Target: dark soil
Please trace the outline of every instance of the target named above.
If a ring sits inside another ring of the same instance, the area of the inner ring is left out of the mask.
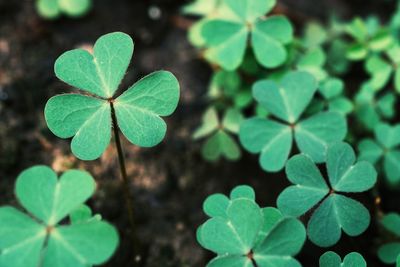
[[[132,255],[128,237],[129,229],[122,194],[116,150],[112,144],[100,159],[92,162],[83,162],[76,159],[70,154],[69,141],[57,138],[48,130],[43,117],[43,109],[48,98],[56,94],[71,91],[69,87],[56,79],[53,72],[54,61],[62,52],[77,47],[90,45],[100,36],[111,31],[124,31],[135,39],[135,52],[133,61],[122,87],[125,88],[140,77],[155,70],[164,69],[172,71],[179,79],[182,90],[180,105],[175,113],[167,119],[169,130],[164,142],[156,147],[149,149],[140,149],[123,140],[135,209],[139,237],[146,252],[144,267],[190,267],[204,266],[211,256],[196,243],[195,230],[206,218],[202,211],[202,204],[207,195],[218,192],[228,193],[235,185],[248,184],[255,188],[261,206],[275,206],[276,197],[288,183],[283,174],[271,175],[260,170],[256,157],[245,154],[242,160],[236,163],[222,162],[211,164],[203,161],[199,153],[199,144],[191,140],[191,133],[198,124],[206,103],[204,97],[211,71],[186,40],[187,19],[180,17],[178,10],[184,1],[168,0],[95,0],[94,9],[90,14],[79,20],[64,18],[51,22],[40,19],[35,12],[33,0],[14,1],[0,0],[0,205],[17,205],[13,192],[14,183],[17,176],[23,169],[38,164],[48,165],[60,172],[70,168],[81,168],[90,171],[98,182],[98,191],[89,203],[93,209],[118,227],[122,241],[119,250],[106,266],[128,266]],[[373,13],[389,14],[395,3],[381,1],[311,0],[284,0],[285,10],[299,25],[309,19],[327,19],[330,10],[344,17]],[[337,246],[331,249],[343,254],[352,251],[360,251],[367,259],[370,266],[381,266],[375,255],[378,240],[376,238],[379,230],[374,220],[368,232],[356,238],[343,237]],[[318,258],[325,250],[308,243],[299,257],[304,266],[317,266]],[[400,210],[392,201],[393,193],[388,192],[387,201],[383,200],[383,209]],[[375,211],[374,201],[368,193],[360,199],[371,209],[373,216]],[[161,9],[161,18],[151,19],[147,13],[151,6]]]

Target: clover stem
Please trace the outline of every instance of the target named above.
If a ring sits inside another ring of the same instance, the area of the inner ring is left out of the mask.
[[[133,204],[130,194],[129,189],[130,185],[126,170],[125,159],[121,142],[120,138],[120,134],[114,107],[112,101],[109,101],[111,106],[112,124],[113,126],[115,142],[117,150],[120,169],[123,185],[123,190],[125,203],[129,221],[131,229],[131,236],[134,253],[134,259],[135,267],[141,260],[140,249],[138,240],[136,234],[136,230],[134,217]]]

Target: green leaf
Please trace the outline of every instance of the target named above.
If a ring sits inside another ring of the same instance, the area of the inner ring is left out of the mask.
[[[339,255],[331,251],[328,251],[321,256],[319,262],[319,266],[322,267],[367,267],[367,264],[362,255],[356,252],[352,252],[346,255],[342,263]]]
[[[366,70],[372,77],[370,81],[370,84],[374,90],[379,90],[386,86],[389,81],[393,71],[392,66],[387,62],[377,56],[372,56],[366,61],[365,66]]]
[[[253,153],[261,153],[259,161],[261,166],[264,170],[273,172],[278,171],[283,168],[288,157],[292,146],[292,131],[290,127],[280,123],[269,120],[258,118],[254,118],[244,121],[241,125],[239,135],[240,141],[244,148]]]
[[[203,209],[206,214],[211,217],[226,217],[226,211],[230,203],[229,202],[230,200],[225,195],[221,194],[213,194],[208,197],[205,201],[203,205]]]
[[[364,45],[360,44],[355,44],[351,46],[350,46],[347,51],[346,56],[349,60],[353,60],[356,61],[364,59],[368,54],[368,50]]]
[[[120,129],[130,142],[142,147],[151,147],[156,145],[161,142],[165,135],[166,131],[166,125],[164,121],[160,116],[169,116],[176,109],[179,98],[179,83],[172,73],[165,71],[157,71],[143,78],[136,83],[115,100],[114,104],[118,125]]]
[[[207,59],[220,65],[227,70],[233,70],[239,67],[244,57],[248,32],[247,28],[242,24],[238,24],[238,23],[220,20],[212,20],[204,23],[202,30],[202,34],[207,46],[211,47],[207,51],[205,55]]]
[[[257,204],[250,200],[246,199],[238,199],[231,202],[231,203],[227,210],[227,218],[218,217],[214,217],[206,222],[201,229],[202,241],[206,248],[218,254],[223,254],[227,253],[232,254],[240,254],[245,255],[250,252],[255,242],[263,220],[262,214]]]
[[[393,264],[397,262],[398,262],[398,258],[400,254],[400,242],[391,242],[393,243],[388,243],[383,245],[379,247],[378,252],[378,256],[380,260],[386,264]]]
[[[103,36],[98,39],[94,46],[93,55],[87,51],[82,49],[73,50],[66,52],[57,59],[54,69],[57,77],[72,86],[104,98],[109,98],[113,96],[125,74],[133,54],[133,42],[129,35],[119,32],[115,32]]]
[[[85,14],[91,9],[92,5],[92,1],[90,0],[59,0],[58,3],[60,7],[61,10],[67,15],[73,17],[77,17],[81,16]]]
[[[0,266],[29,267],[41,266],[45,267],[64,266],[86,267],[104,263],[114,252],[119,242],[117,232],[114,227],[96,217],[89,220],[87,214],[77,220],[76,210],[93,194],[95,185],[92,177],[85,172],[76,170],[67,171],[58,180],[55,173],[46,166],[37,166],[28,169],[21,173],[16,182],[16,194],[21,204],[33,218],[11,207],[0,207],[0,233],[2,237],[0,241]],[[72,225],[57,225],[65,218],[71,213]]]
[[[61,12],[60,8],[57,1],[51,0],[39,0],[37,1],[36,2],[36,8],[40,16],[49,19],[54,19],[60,16]]]
[[[400,215],[396,213],[388,213],[382,218],[381,222],[384,228],[399,237],[400,237],[400,227],[399,229],[400,223]]]
[[[296,155],[289,160],[286,165],[286,174],[290,182],[294,184],[294,185],[287,188],[280,194],[277,200],[277,207],[285,214],[296,217],[304,214],[322,200],[329,192],[329,188],[317,167],[315,165],[313,161],[306,155]],[[300,203],[299,199],[303,200]]]
[[[0,207],[0,233],[1,237],[0,242],[0,266],[27,267],[36,267],[40,259],[40,255],[42,247],[44,244],[46,236],[46,226],[40,225],[30,218],[30,217],[11,207]]]
[[[319,90],[319,91],[325,99],[331,99],[340,95],[341,95],[344,89],[344,84],[342,80],[335,78],[329,78],[320,85]]]
[[[275,116],[289,123],[295,123],[311,101],[317,88],[317,82],[313,76],[306,72],[290,72],[281,80],[280,85],[272,81],[261,81],[256,83],[253,88],[253,97],[264,107]]]
[[[100,221],[91,221],[91,222],[76,224],[69,226],[61,226],[56,228],[50,236],[46,250],[46,255],[43,262],[43,267],[64,266],[62,265],[85,267],[89,265],[97,265],[103,263],[113,254],[118,242],[118,237],[114,228],[107,223]]]
[[[202,123],[200,127],[196,129],[196,130],[193,135],[193,139],[198,139],[203,138],[211,134],[217,130],[219,126],[219,121],[217,112],[214,108],[210,108],[208,109],[207,109],[202,118]]]
[[[93,179],[88,173],[75,170],[71,170],[64,173],[59,180],[53,170],[45,166],[35,166],[24,171],[18,176],[16,186],[16,194],[21,204],[31,213],[36,217],[48,225],[55,225],[67,215],[77,208],[91,196],[95,189],[95,184]]]
[[[276,0],[225,0],[225,2],[239,18],[246,22],[252,22],[259,17],[264,15],[270,11],[276,4]]]
[[[214,135],[210,137],[204,145],[202,149],[202,154],[204,158],[211,161],[215,161],[223,157],[229,160],[236,160],[240,158],[241,154],[240,149],[237,144],[235,140],[228,134],[222,130],[218,130]]]
[[[364,232],[367,228],[370,222],[370,216],[368,211],[361,203],[344,196],[336,194],[333,194],[324,200],[317,210],[313,214],[308,223],[308,234],[311,241],[317,245],[323,247],[328,247],[337,243],[341,236],[341,229],[350,236],[357,236]]]
[[[231,108],[227,110],[224,116],[222,123],[223,129],[224,129],[232,133],[236,134],[239,132],[240,124],[243,120],[243,116],[239,110]]]
[[[255,56],[258,62],[265,67],[269,68],[273,68],[278,66],[282,64],[286,61],[287,55],[287,51],[283,45],[291,42],[293,37],[293,28],[288,19],[282,16],[274,16],[264,20],[260,20],[256,22],[252,30],[252,44]]]
[[[341,114],[337,112],[322,112],[300,122],[295,126],[295,140],[300,151],[310,156],[316,163],[325,162],[326,152],[328,147],[331,143],[343,140],[347,132],[347,125],[345,117]]]
[[[339,97],[334,99],[329,102],[329,111],[335,111],[340,113],[344,115],[346,115],[350,113],[354,110],[354,106],[352,102],[352,101],[345,97]]]
[[[346,32],[359,42],[364,42],[368,37],[368,30],[364,22],[361,18],[356,18],[352,20],[352,22],[347,25],[345,31],[346,29]]]
[[[76,209],[69,214],[71,224],[75,224],[89,221],[90,220],[95,217],[92,217],[92,211],[89,206],[82,204],[84,205],[81,205]]]
[[[253,264],[250,259],[244,256],[240,255],[235,255],[233,256],[230,255],[226,256],[220,256],[215,258],[210,262],[207,265],[207,267],[251,267],[254,265]]]
[[[68,138],[73,137],[71,147],[74,154],[79,158],[83,160],[92,160],[98,158],[104,151],[109,144],[111,139],[111,110],[110,106],[106,101],[93,97],[75,94],[65,94],[52,97],[47,103],[45,109],[45,118],[49,128],[55,135],[61,138]]]
[[[345,143],[338,143],[333,145],[328,149],[327,158],[327,169],[330,183],[333,189],[338,192],[363,192],[368,190],[373,187],[377,179],[377,173],[371,163],[365,161],[357,162],[355,165],[356,157],[354,151],[351,146]]]
[[[370,139],[365,139],[360,142],[358,146],[359,154],[359,159],[361,160],[365,160],[374,164],[382,157],[384,152],[381,146],[379,145],[374,141]]]
[[[390,151],[385,154],[384,159],[384,168],[388,181],[391,185],[398,185],[400,182],[400,163],[399,165],[400,159],[400,150],[393,150],[395,151]]]
[[[239,186],[238,186],[231,191],[230,196],[231,200],[233,200],[243,198],[255,201],[255,193],[253,189],[249,186],[243,185]]]
[[[379,143],[383,145],[385,148],[390,149],[400,145],[400,125],[396,125],[392,126],[388,124],[382,123],[380,123],[375,129],[375,135]]]

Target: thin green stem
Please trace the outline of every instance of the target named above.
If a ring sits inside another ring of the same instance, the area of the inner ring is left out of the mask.
[[[117,150],[120,169],[121,176],[123,184],[123,188],[124,198],[127,214],[131,229],[131,237],[133,248],[133,252],[134,252],[133,256],[134,266],[138,266],[137,263],[141,262],[142,258],[140,250],[140,245],[136,235],[136,227],[134,217],[133,203],[129,188],[130,188],[129,180],[127,174],[125,162],[125,158],[120,138],[120,134],[118,126],[117,120],[113,103],[110,100],[112,119],[112,126],[113,124],[115,142]]]

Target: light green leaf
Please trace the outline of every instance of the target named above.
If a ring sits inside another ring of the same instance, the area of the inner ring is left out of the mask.
[[[75,170],[71,170],[64,173],[59,180],[53,170],[45,166],[35,166],[24,171],[18,176],[16,186],[16,195],[23,206],[36,217],[48,225],[55,225],[67,215],[77,208],[91,196],[95,189],[95,184],[93,178],[86,172]]]
[[[264,15],[270,11],[276,4],[276,0],[225,0],[225,2],[239,18],[246,22],[252,22],[259,17]]]
[[[346,56],[349,60],[353,60],[356,61],[364,59],[368,54],[368,50],[364,45],[360,44],[354,44],[349,47],[347,51]]]
[[[317,83],[314,77],[310,74],[306,72],[290,72],[281,80],[280,85],[272,81],[261,81],[256,83],[253,88],[253,97],[264,107],[275,116],[289,123],[295,123],[311,101],[317,88]]]
[[[86,205],[82,204],[76,209],[72,211],[69,215],[71,223],[71,224],[75,224],[89,221],[90,220],[95,217],[92,217],[92,210]]]
[[[339,97],[334,99],[329,102],[329,111],[335,111],[340,113],[344,115],[346,115],[350,113],[354,110],[354,106],[352,102],[352,101],[345,97]]]
[[[40,16],[49,19],[54,19],[60,16],[61,12],[60,8],[57,1],[51,0],[39,0],[37,1],[36,2],[36,8]]]
[[[328,147],[331,143],[343,140],[347,132],[347,125],[345,117],[341,113],[329,111],[331,112],[316,113],[318,114],[298,123],[295,127],[295,140],[300,151],[310,156],[316,163],[325,162],[326,152]]]
[[[240,149],[235,140],[228,134],[224,130],[219,130],[207,140],[202,149],[202,154],[204,158],[211,161],[215,161],[223,157],[229,160],[236,160],[240,158],[241,154]]]
[[[244,119],[242,114],[239,110],[231,108],[227,110],[224,116],[222,123],[223,128],[228,131],[235,134],[239,132],[240,124],[243,120]]]
[[[193,135],[193,139],[198,139],[203,138],[209,135],[218,129],[219,123],[218,115],[215,109],[214,108],[210,108],[208,109],[207,109],[202,118],[202,123],[200,127],[196,129],[196,130]]]
[[[368,190],[373,187],[377,179],[377,173],[371,163],[364,161],[355,163],[356,159],[354,151],[350,145],[346,143],[336,143],[329,147],[327,154],[327,168],[330,184],[335,191],[342,192],[363,192]]]
[[[213,194],[208,197],[203,204],[203,209],[206,214],[211,217],[215,217],[219,216],[220,217],[226,217],[226,211],[230,203],[230,200],[225,195],[221,194]]]
[[[242,255],[229,255],[227,256],[220,256],[215,258],[210,262],[208,263],[206,267],[250,267],[254,266],[250,259]]]
[[[319,262],[319,266],[322,267],[367,267],[367,264],[362,255],[356,252],[352,252],[346,255],[342,264],[340,256],[335,253],[331,251],[328,251],[321,256]]]
[[[258,118],[253,118],[245,121],[241,124],[239,135],[241,144],[249,151],[252,153],[257,153],[261,152],[260,159],[260,163],[263,169],[267,171],[278,171],[283,168],[288,157],[292,146],[292,131],[290,127],[280,123],[269,120]]]
[[[389,231],[399,237],[400,237],[400,230],[399,225],[400,227],[400,215],[397,213],[388,213],[382,218],[381,222],[385,229]]]
[[[381,123],[375,127],[375,135],[379,143],[385,147],[385,148],[390,149],[400,145],[400,125],[396,125],[392,126],[388,124],[382,123]]]
[[[119,85],[129,65],[133,52],[133,42],[129,35],[119,32],[114,32],[101,37],[95,42],[93,55],[82,49],[77,49],[66,52],[57,59],[54,69],[57,77],[70,85],[104,98],[109,98],[113,96]]]
[[[205,57],[211,61],[220,65],[227,70],[233,70],[239,67],[243,59],[245,53],[248,31],[246,27],[242,24],[219,20],[212,20],[207,22],[203,25],[202,34],[206,43],[210,48],[206,52]]]
[[[344,88],[344,84],[342,80],[335,78],[329,78],[320,85],[319,90],[319,91],[325,99],[331,99],[338,96],[342,94]]]
[[[85,14],[91,9],[92,5],[92,1],[90,0],[58,0],[58,4],[59,4],[61,10],[67,15],[73,17],[77,17],[81,16]]]
[[[238,186],[231,191],[230,196],[231,200],[240,199],[240,198],[244,198],[255,201],[255,193],[253,189],[249,186],[245,185],[240,185],[242,186]]]
[[[264,67],[271,68],[277,67],[285,62],[287,57],[287,51],[283,45],[291,42],[293,37],[293,30],[292,26],[289,21],[285,17],[281,16],[273,16],[264,20],[260,20],[256,22],[252,30],[252,44],[253,48],[257,61],[261,63]]]
[[[160,116],[168,116],[176,109],[179,99],[179,83],[172,73],[165,71],[157,71],[141,79],[126,91],[113,102],[119,128],[131,143],[135,144],[142,147],[151,147],[156,145],[161,142],[165,135],[166,131],[166,125]]]
[[[383,245],[379,247],[378,252],[378,256],[381,261],[387,264],[393,264],[397,262],[398,262],[398,258],[400,254],[400,242],[391,242],[393,243],[388,243]]]
[[[284,214],[297,217],[302,215],[313,207],[325,197],[329,192],[329,188],[317,167],[309,157],[305,155],[296,155],[289,160],[286,165],[286,174],[290,182],[294,184],[294,185],[287,188],[280,194],[277,200],[277,206]]]

